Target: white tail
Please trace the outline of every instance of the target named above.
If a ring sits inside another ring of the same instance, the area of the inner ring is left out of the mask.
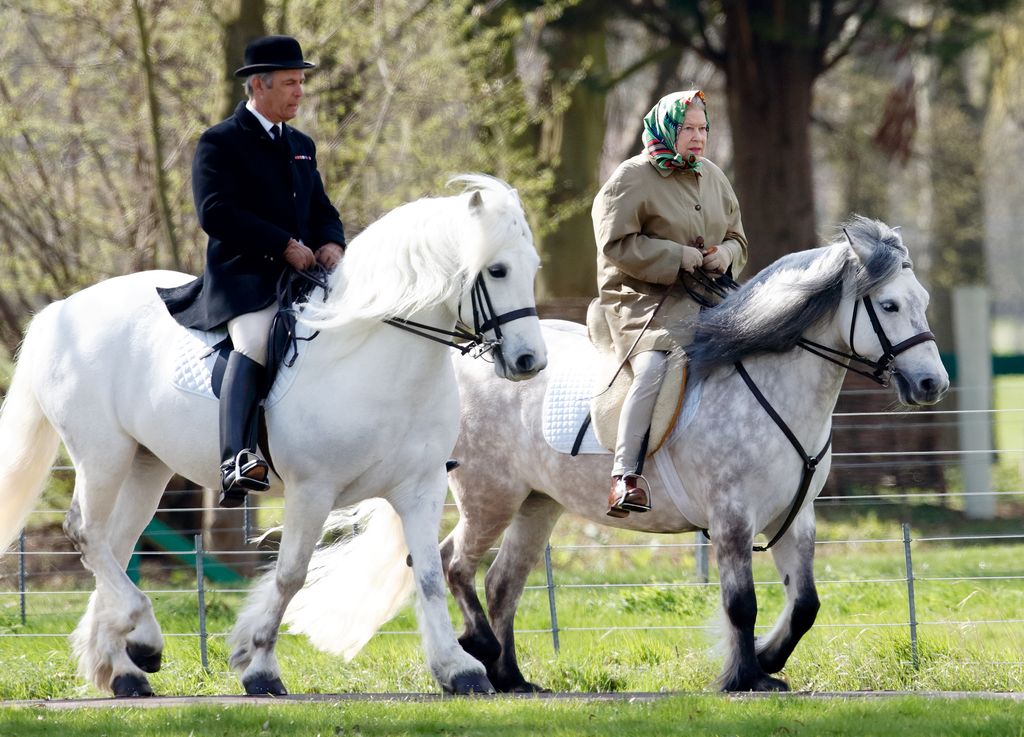
[[[0,410],[0,555],[4,552],[20,532],[40,495],[59,446],[59,436],[44,415],[31,386],[32,373],[40,365],[39,342],[47,324],[45,310],[32,321],[20,351],[11,385]]]
[[[414,588],[413,571],[407,564],[408,553],[400,518],[388,502],[382,499],[371,499],[351,509],[332,514],[325,525],[325,532],[355,526],[359,534],[315,551],[309,567],[306,583],[289,604],[284,620],[291,631],[305,634],[317,648],[351,660],[383,624],[395,616],[408,602]],[[271,573],[258,586],[274,585]]]

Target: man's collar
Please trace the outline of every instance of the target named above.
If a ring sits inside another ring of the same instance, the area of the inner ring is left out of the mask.
[[[245,104],[245,108],[258,120],[266,132],[270,134],[270,129],[276,125],[270,121],[258,111],[257,111],[252,102],[252,100],[248,100]],[[281,123],[282,129],[283,131],[283,123]]]

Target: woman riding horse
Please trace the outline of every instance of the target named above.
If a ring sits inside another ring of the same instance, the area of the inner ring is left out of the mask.
[[[693,339],[692,319],[700,308],[693,295],[703,289],[692,273],[699,268],[712,277],[741,270],[747,259],[747,243],[742,226],[738,201],[724,173],[704,155],[709,128],[703,91],[695,89],[664,96],[644,119],[643,140],[645,151],[621,163],[596,196],[592,211],[598,253],[597,264],[600,309],[587,313],[592,341],[610,332],[612,345],[597,344],[599,349],[613,352],[620,366],[628,362],[633,376],[619,419],[607,515],[618,518],[650,510],[650,496],[639,471],[644,443],[666,368],[668,352],[679,350]],[[592,322],[604,319],[609,330]]]

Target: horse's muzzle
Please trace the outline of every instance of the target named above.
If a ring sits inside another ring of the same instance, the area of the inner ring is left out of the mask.
[[[941,375],[934,373],[927,373],[910,379],[900,372],[894,372],[899,398],[903,404],[913,406],[934,404],[941,400],[949,388],[949,382],[948,375]]]
[[[504,355],[499,356],[496,361],[496,373],[509,380],[518,381],[529,379],[533,377],[546,367],[547,361],[545,357],[538,357],[533,351],[527,351],[516,356],[513,361],[506,360]]]

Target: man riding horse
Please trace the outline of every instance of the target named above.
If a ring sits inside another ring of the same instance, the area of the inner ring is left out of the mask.
[[[233,345],[223,377],[220,400],[222,507],[241,506],[248,492],[268,489],[269,466],[257,451],[253,428],[266,374],[268,335],[277,310],[276,285],[285,268],[305,271],[318,263],[331,270],[343,256],[346,241],[340,215],[328,199],[316,163],[316,150],[312,139],[284,123],[294,118],[303,94],[305,71],[316,65],[304,60],[299,42],[289,36],[272,36],[254,39],[245,50],[245,64],[234,75],[244,78],[248,100],[238,105],[233,116],[202,133],[192,164],[193,196],[200,224],[209,237],[204,275],[182,286],[159,291],[170,312],[183,326],[208,331],[225,325]]]

